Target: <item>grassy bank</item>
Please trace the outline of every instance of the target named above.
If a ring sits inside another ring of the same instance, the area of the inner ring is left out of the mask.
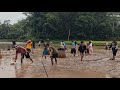
[[[104,46],[106,43],[107,42],[110,44],[112,41],[92,41],[94,46]],[[56,44],[60,45],[61,40],[50,40],[54,43],[52,44]],[[14,40],[0,40],[0,42],[12,42]],[[71,45],[71,41],[65,41],[67,45]],[[16,42],[27,42],[23,40],[19,41]],[[117,41],[119,45],[120,45],[120,41]],[[77,43],[80,43],[80,41],[77,41]],[[88,41],[84,41],[87,43],[88,43]],[[38,43],[37,40],[36,43]]]

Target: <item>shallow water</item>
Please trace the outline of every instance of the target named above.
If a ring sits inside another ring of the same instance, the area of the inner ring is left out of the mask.
[[[43,50],[42,48],[38,48],[34,50],[34,54],[31,54],[32,59],[33,57],[34,63],[33,62],[32,64],[30,60],[25,58],[22,65],[21,66],[20,60],[20,56],[19,54],[18,59],[16,65],[10,65],[14,60],[15,54],[15,50],[12,49],[9,51],[5,49],[2,49],[1,52],[3,57],[2,58],[0,61],[1,62],[0,67],[0,78],[105,78],[120,77],[120,54],[119,50],[115,61],[113,60],[108,60],[112,57],[112,53],[111,50],[109,50],[107,51],[102,48],[104,47],[98,48],[96,47],[95,46],[93,55],[85,55],[83,61],[80,61],[80,56],[77,55],[76,57],[72,57],[74,56],[70,54],[70,47],[68,50],[66,54],[67,57],[65,58],[58,58],[58,62],[57,66],[56,64],[52,66],[51,63],[49,56],[48,56],[46,60],[45,59],[41,57],[42,51]]]

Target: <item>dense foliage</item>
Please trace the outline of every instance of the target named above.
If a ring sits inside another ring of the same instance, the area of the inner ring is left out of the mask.
[[[27,12],[23,13],[28,17],[26,19],[22,20],[17,23],[13,25],[11,25],[9,20],[7,20],[3,23],[0,23],[0,39],[9,39],[24,40],[31,39],[35,40],[44,39],[59,40],[67,40],[68,38],[68,34],[70,34],[70,40],[74,39],[79,40],[90,40],[88,39],[97,40],[111,40],[115,39],[120,40],[120,21],[119,12]]]

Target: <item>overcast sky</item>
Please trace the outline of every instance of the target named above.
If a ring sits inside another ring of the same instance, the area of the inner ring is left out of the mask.
[[[11,24],[17,23],[18,20],[21,20],[27,17],[23,14],[22,13],[24,12],[0,12],[0,21],[3,22],[5,20],[10,20],[11,22]]]

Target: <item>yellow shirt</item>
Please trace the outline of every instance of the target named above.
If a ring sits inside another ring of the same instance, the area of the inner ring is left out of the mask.
[[[32,43],[27,43],[26,47],[27,49],[31,49],[32,47]]]

